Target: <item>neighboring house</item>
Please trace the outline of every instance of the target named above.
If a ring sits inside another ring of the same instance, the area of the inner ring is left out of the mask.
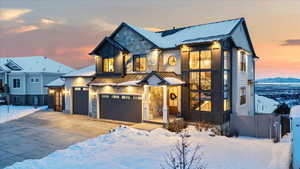
[[[279,104],[280,103],[274,100],[263,96],[255,95],[255,105],[256,111],[254,112],[259,113],[265,113],[267,114],[274,113],[274,112],[277,108]]]
[[[220,125],[229,124],[230,115],[243,116],[253,116],[255,112],[254,85],[255,60],[257,57],[253,48],[244,18],[173,29],[157,32],[151,32],[123,22],[109,37],[105,37],[90,54],[95,58],[96,68],[90,67],[88,73],[77,71],[63,76],[66,80],[65,84],[66,96],[65,102],[66,112],[77,114],[85,114],[97,118],[136,122],[149,121],[168,123],[169,119],[179,116],[188,121],[202,121]]]
[[[54,80],[58,78],[62,75],[71,71],[73,71],[73,69],[67,66],[52,60],[46,57],[40,56],[34,56],[30,57],[0,57],[0,91],[1,95],[6,95],[9,99],[11,104],[22,105],[42,105],[47,104],[47,94],[48,96],[47,88],[45,88],[45,85]]]

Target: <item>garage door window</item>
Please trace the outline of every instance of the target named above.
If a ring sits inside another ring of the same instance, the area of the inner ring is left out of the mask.
[[[125,100],[130,100],[132,98],[129,96],[122,96],[121,98]]]
[[[112,98],[115,99],[119,99],[121,97],[117,95],[112,95]]]

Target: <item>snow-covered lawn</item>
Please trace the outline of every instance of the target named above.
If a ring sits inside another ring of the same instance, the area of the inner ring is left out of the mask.
[[[23,117],[30,114],[35,112],[39,110],[45,109],[48,107],[46,106],[38,107],[36,108],[32,106],[9,106],[3,105],[1,106],[0,107],[0,123],[3,123],[12,120],[22,117]]]
[[[64,168],[71,169],[159,169],[161,164],[164,164],[164,156],[174,145],[178,141],[179,137],[175,134],[163,129],[157,129],[149,132],[122,126],[111,133],[73,145],[64,150],[57,151],[44,158],[36,160],[27,160],[22,162],[16,163],[7,169],[38,169],[42,168],[53,169],[60,169]],[[209,136],[207,132],[199,132],[191,127],[189,128],[191,136],[189,139],[195,145],[200,144],[204,160],[207,165],[207,169],[284,169],[288,168],[289,162],[289,157],[290,143],[287,139],[280,143],[275,144],[270,140],[243,137],[235,138],[229,138],[222,136],[217,136],[213,137]]]

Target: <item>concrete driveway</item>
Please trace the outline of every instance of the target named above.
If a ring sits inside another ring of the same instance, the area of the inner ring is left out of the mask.
[[[122,123],[100,121],[86,116],[74,115],[69,115],[57,112],[41,111],[24,117],[19,119],[0,124],[0,168],[3,168],[13,164],[13,163],[22,161],[28,159],[38,159],[44,157],[53,152],[60,149],[64,149],[71,145],[99,135],[107,133],[110,130],[120,125]]]

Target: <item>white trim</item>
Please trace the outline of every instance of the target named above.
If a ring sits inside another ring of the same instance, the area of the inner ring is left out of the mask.
[[[142,94],[137,94],[123,93],[109,93],[101,92],[97,92],[97,95],[101,94],[112,95],[123,95],[136,96],[142,96]]]
[[[100,119],[100,106],[99,101],[100,103],[100,96],[99,98],[100,94],[99,95],[97,91],[96,94],[97,92],[96,97],[96,107],[97,105],[96,109],[97,119]]]

